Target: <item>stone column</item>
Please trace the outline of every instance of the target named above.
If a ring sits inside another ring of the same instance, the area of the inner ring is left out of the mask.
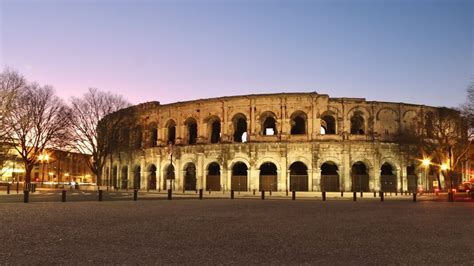
[[[313,183],[314,185],[313,179],[314,171],[312,169],[308,169],[307,171],[308,179],[308,191],[314,191],[314,190]]]
[[[232,170],[228,169],[227,171],[226,169],[227,177],[225,183],[226,184],[226,188],[227,190],[231,190],[232,189],[231,184],[232,174]]]
[[[174,187],[175,190],[182,190],[182,181],[181,170],[180,172],[181,166],[180,159],[176,159],[174,165],[175,174]]]
[[[182,182],[181,189],[179,190],[183,190],[185,189],[186,175],[186,170],[182,170],[180,171],[181,173],[182,178]]]
[[[381,189],[380,184],[381,180],[380,179],[380,167],[371,167],[369,170],[369,189],[372,191],[378,191]],[[371,177],[373,178],[370,178]],[[371,181],[373,182],[370,182]]]
[[[148,178],[149,176],[148,169],[146,169],[146,165],[145,160],[143,157],[140,161],[140,180],[139,189],[147,189],[149,185]]]
[[[284,171],[286,175],[285,180],[284,178],[284,183],[285,185],[281,187],[286,189],[284,190],[286,190],[290,191],[291,187],[291,172],[288,168],[288,170]]]
[[[314,191],[321,191],[321,170],[319,167],[313,170],[313,185],[315,185],[315,187]]]
[[[197,188],[200,189],[205,189],[204,182],[204,169],[203,163],[204,165],[203,159],[203,155],[202,153],[198,153],[196,169],[197,184]]]
[[[340,180],[342,181],[344,189],[344,191],[352,191],[352,184],[351,171],[350,158],[349,154],[345,149],[344,151],[342,163],[342,175],[340,175]]]

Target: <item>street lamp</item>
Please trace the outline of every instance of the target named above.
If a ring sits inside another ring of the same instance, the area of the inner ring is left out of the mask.
[[[428,179],[428,168],[431,163],[429,159],[426,158],[422,160],[422,165],[424,166],[425,182],[425,188],[427,192],[429,190]]]

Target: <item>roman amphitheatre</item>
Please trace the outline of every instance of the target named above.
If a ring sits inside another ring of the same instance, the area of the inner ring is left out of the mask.
[[[397,137],[399,130],[415,130],[427,112],[437,108],[414,104],[367,101],[362,98],[332,98],[327,95],[315,93],[287,93],[235,96],[205,99],[167,104],[149,102],[133,106],[114,113],[104,119],[123,118],[123,124],[118,133],[118,143],[114,152],[105,165],[102,184],[118,188],[194,190],[200,189],[215,191],[225,190],[244,191],[260,190],[273,191],[414,191],[421,181],[418,177],[422,170],[418,161],[407,156],[401,149]]]

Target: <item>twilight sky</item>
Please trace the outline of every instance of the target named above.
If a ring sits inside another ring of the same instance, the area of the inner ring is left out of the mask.
[[[169,0],[165,1],[63,0],[0,0],[0,67],[8,66],[21,72],[29,80],[52,85],[61,97],[80,96],[91,86],[123,95],[133,103],[157,100],[163,103],[221,96],[278,92],[308,92],[315,91],[335,97],[363,97],[370,100],[417,103],[438,106],[456,106],[464,101],[466,87],[474,78],[473,45],[474,1],[468,0],[361,0],[326,0],[300,1],[282,0]]]

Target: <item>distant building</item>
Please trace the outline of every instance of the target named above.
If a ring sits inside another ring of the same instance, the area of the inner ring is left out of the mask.
[[[31,176],[33,182],[69,182],[73,181],[78,182],[95,182],[95,177],[85,162],[83,154],[51,149],[47,149],[38,157],[39,161],[35,165],[32,171]],[[25,171],[23,163],[20,157],[15,150],[10,150],[11,158],[5,162],[1,170],[0,182],[20,181],[24,181],[25,175]],[[90,161],[91,156],[86,155]]]

